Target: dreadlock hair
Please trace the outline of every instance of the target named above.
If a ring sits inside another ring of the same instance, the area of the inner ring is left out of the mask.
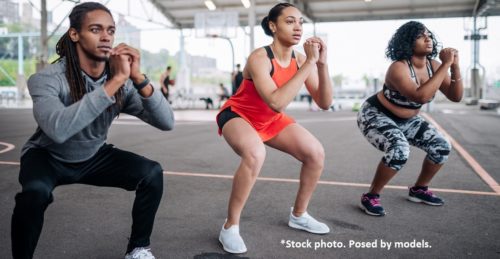
[[[66,70],[65,74],[70,88],[70,92],[73,102],[80,101],[87,92],[85,83],[82,74],[82,70],[80,66],[78,54],[76,50],[76,44],[71,39],[69,35],[69,29],[59,40],[56,45],[56,53],[60,56],[53,63],[59,62],[66,58]],[[83,21],[87,13],[97,10],[102,10],[112,15],[109,9],[100,3],[92,2],[87,2],[75,6],[69,15],[70,23],[70,28],[73,28],[80,33]],[[123,93],[121,87],[114,95],[116,101],[115,105],[120,109],[122,105],[122,101]],[[105,69],[108,80],[112,78],[109,62],[106,62]],[[110,106],[107,111],[111,111]]]

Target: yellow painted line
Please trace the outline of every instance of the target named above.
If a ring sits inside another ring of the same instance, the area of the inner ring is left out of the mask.
[[[233,175],[213,174],[201,173],[179,172],[164,171],[165,176],[166,175],[180,176],[199,177],[213,178],[226,179],[233,179]],[[464,194],[477,195],[500,196],[499,193],[492,192],[488,192],[465,190],[454,189],[434,188],[430,188],[436,192],[442,192]],[[317,184],[324,185],[334,185],[338,186],[359,187],[365,188],[370,187],[370,184],[356,183],[345,182],[331,181],[326,181],[320,180]],[[299,183],[299,179],[282,178],[264,177],[257,177],[258,181],[276,182]],[[388,189],[399,189],[406,190],[409,188],[406,186],[386,185],[385,188]],[[0,161],[0,164],[15,165],[19,165],[19,162],[4,161]]]
[[[212,178],[216,178],[231,179],[234,177],[231,175],[214,174],[198,173],[180,172],[176,172],[164,171],[164,174],[168,175],[179,176],[203,177]],[[500,196],[499,193],[492,192],[488,192],[465,190],[452,189],[438,188],[430,188],[434,191],[439,192],[455,193],[464,194],[479,195]],[[370,184],[354,183],[345,182],[329,181],[323,181],[319,180],[317,184],[330,185],[342,186],[355,187],[361,187],[365,188],[370,187]],[[258,181],[279,182],[296,183],[300,183],[299,179],[280,178],[264,177],[257,177]],[[401,189],[406,190],[409,188],[406,186],[385,185],[385,188],[392,189]]]
[[[438,130],[444,134],[450,141],[454,148],[467,162],[473,169],[476,173],[484,182],[490,186],[490,187],[495,193],[500,194],[500,186],[495,180],[466,150],[452,137],[429,115],[425,113],[422,113],[422,116],[435,126]]]
[[[5,153],[9,151],[14,149],[16,147],[12,144],[4,142],[0,142],[0,145],[6,146],[6,148],[5,148],[1,150],[0,149],[0,154],[3,153]]]

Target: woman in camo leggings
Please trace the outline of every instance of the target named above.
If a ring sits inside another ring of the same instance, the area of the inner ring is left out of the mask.
[[[427,122],[418,114],[422,105],[431,101],[439,89],[450,101],[458,102],[462,99],[463,88],[460,72],[458,50],[451,48],[442,49],[439,53],[439,58],[442,63],[433,59],[438,55],[437,42],[433,35],[422,23],[411,21],[401,26],[392,37],[386,51],[386,56],[393,61],[386,74],[385,83],[381,91],[367,99],[358,114],[357,123],[363,135],[373,146],[385,153],[378,166],[369,191],[361,196],[361,209],[370,215],[379,216],[385,215],[385,211],[380,204],[380,191],[405,164],[409,157],[410,145],[416,146],[427,153],[419,176],[413,187],[409,189],[409,200],[415,202],[422,202],[429,205],[443,205],[444,201],[427,189],[431,180],[447,159],[451,149],[451,145],[438,130]]]

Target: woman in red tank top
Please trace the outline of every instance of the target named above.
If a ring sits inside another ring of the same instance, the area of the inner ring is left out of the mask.
[[[237,91],[225,104],[217,116],[219,131],[231,147],[241,158],[241,162],[234,176],[232,190],[229,202],[227,219],[221,230],[219,239],[225,251],[232,253],[243,253],[247,251],[245,244],[239,233],[239,225],[241,213],[262,166],[266,155],[265,145],[269,146],[289,154],[301,161],[300,184],[296,199],[289,216],[290,227],[318,234],[324,234],[329,232],[328,226],[312,218],[307,212],[307,207],[323,169],[324,161],[324,150],[320,142],[308,131],[283,112],[298,93],[304,83],[316,103],[323,109],[328,109],[332,100],[332,88],[327,65],[327,47],[321,39],[315,37],[307,39],[304,44],[305,55],[293,51],[293,47],[301,41],[303,18],[301,12],[291,4],[281,3],[273,7],[261,23],[265,33],[273,38],[272,45],[257,49],[251,53],[243,72],[244,79]]]

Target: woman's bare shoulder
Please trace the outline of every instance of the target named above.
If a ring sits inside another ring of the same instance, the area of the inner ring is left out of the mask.
[[[248,58],[248,62],[251,62],[252,60],[257,61],[255,60],[260,60],[264,58],[267,58],[267,54],[266,50],[262,47],[260,48],[258,48],[253,51],[252,52]]]

